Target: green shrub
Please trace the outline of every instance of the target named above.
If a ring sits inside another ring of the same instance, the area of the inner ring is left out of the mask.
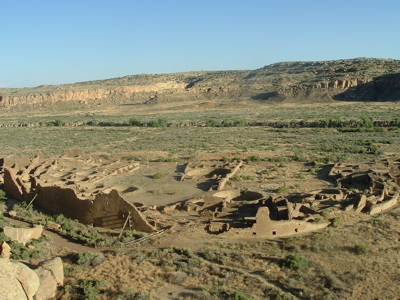
[[[230,297],[230,299],[235,300],[254,300],[254,298],[252,297],[247,297],[243,292],[239,291],[234,291]]]
[[[61,225],[61,229],[68,233],[71,233],[77,226],[78,221],[76,220],[74,220],[64,216],[63,214],[60,214],[53,217],[47,218],[46,217],[45,221],[52,221],[60,225]]]
[[[277,193],[283,194],[284,193],[288,193],[290,189],[290,188],[286,186],[282,186],[277,189]]]
[[[248,175],[235,175],[231,177],[230,180],[238,182],[239,181],[243,181],[247,180],[251,181],[256,179],[256,177]]]
[[[84,295],[88,297],[84,299],[95,300],[96,298],[96,294],[97,296],[100,292],[97,286],[97,283],[98,282],[86,279],[81,282],[81,286],[83,290]]]
[[[117,300],[130,300],[139,299],[143,300],[150,299],[147,293],[143,292],[138,292],[135,290],[131,288],[130,288],[123,290],[122,294],[117,297]]]
[[[156,162],[178,162],[181,160],[178,158],[168,157],[170,158],[159,158],[153,161]]]
[[[138,156],[128,155],[130,156],[125,156],[121,158],[122,160],[129,161],[141,161],[141,158],[137,157]]]
[[[64,126],[65,124],[65,122],[59,119],[56,119],[53,124],[55,125],[53,126]]]
[[[270,175],[271,174],[271,170],[267,169],[265,169],[260,172],[262,175]]]
[[[297,254],[290,254],[286,256],[282,263],[282,266],[286,267],[293,270],[302,270],[307,268],[309,263],[307,259]]]
[[[152,177],[154,179],[160,179],[166,177],[166,174],[164,173],[159,172],[155,173]]]
[[[96,266],[104,262],[105,258],[103,254],[90,252],[86,252],[82,253],[77,253],[75,257],[76,259],[76,263],[80,265],[87,266]]]
[[[368,247],[364,245],[355,245],[355,252],[359,255],[360,255],[364,254],[368,252]]]
[[[326,219],[328,219],[330,215],[330,211],[329,209],[325,209],[321,211],[321,215]]]
[[[129,125],[131,126],[135,126],[139,127],[143,126],[143,122],[140,121],[134,118],[130,118],[132,119],[129,119]]]
[[[244,160],[247,161],[257,162],[262,161],[262,158],[260,156],[256,155],[253,155],[248,157]]]
[[[336,217],[332,219],[331,222],[331,226],[336,228],[340,226],[341,220],[341,218],[340,217]]]

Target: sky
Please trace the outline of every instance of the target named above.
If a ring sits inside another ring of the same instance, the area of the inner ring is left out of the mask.
[[[396,0],[345,0],[139,0],[0,0],[1,23],[0,28],[0,88],[32,87],[49,84],[61,84],[119,77],[138,74],[155,74],[207,70],[251,70],[282,61],[315,61],[367,57],[400,59],[400,1]]]

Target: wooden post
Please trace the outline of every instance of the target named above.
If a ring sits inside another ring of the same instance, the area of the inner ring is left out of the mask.
[[[123,226],[120,234],[118,238],[121,239],[123,232],[125,228],[129,221],[129,225],[130,223],[130,217],[131,213],[129,212],[127,217]]]
[[[26,209],[28,209],[30,205],[31,205],[38,195],[40,193],[35,194],[35,195],[26,207]]]

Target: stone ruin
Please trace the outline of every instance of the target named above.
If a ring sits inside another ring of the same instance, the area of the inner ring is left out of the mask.
[[[209,164],[205,163],[195,164],[191,163],[187,164],[183,173],[181,177],[181,181],[188,180],[188,179],[195,180],[201,177],[205,177],[210,179],[215,182],[211,185],[210,190],[217,190],[219,191],[225,188],[226,185],[230,178],[236,174],[242,165],[244,161],[235,161],[231,162],[219,163],[220,162]]]
[[[33,201],[35,205],[55,214],[61,213],[82,223],[102,227],[120,229],[130,213],[133,229],[144,232],[151,232],[177,224],[180,212],[184,218],[188,213],[196,215],[208,233],[228,237],[250,237],[273,238],[311,232],[327,227],[330,223],[321,213],[326,209],[334,210],[338,214],[345,212],[364,213],[374,215],[391,208],[398,203],[400,184],[400,160],[387,159],[356,165],[336,164],[330,169],[329,177],[337,182],[337,187],[304,193],[293,193],[285,197],[274,193],[267,193],[263,190],[244,190],[229,188],[229,181],[243,166],[243,161],[187,163],[183,171],[180,181],[192,181],[200,184],[207,183],[201,187],[205,192],[204,196],[161,207],[152,206],[148,207],[141,203],[131,203],[122,198],[117,190],[106,188],[106,181],[114,176],[127,174],[140,168],[140,163],[119,161],[110,163],[94,159],[79,151],[70,153],[53,160],[35,159],[2,160],[4,175],[4,190],[15,199],[28,202]]]
[[[380,213],[391,208],[397,204],[400,190],[400,159],[384,159],[372,163],[368,163],[357,165],[335,164],[331,170],[329,175],[337,179],[338,185],[342,187],[342,190],[346,191],[342,198],[343,204],[345,210],[354,210],[357,212],[364,212],[373,215]]]
[[[72,151],[53,160],[42,159],[38,156],[30,160],[25,158],[17,159],[2,159],[2,166],[4,174],[4,182],[3,187],[7,194],[20,201],[33,202],[37,206],[52,214],[62,214],[70,218],[77,219],[80,223],[108,228],[121,228],[129,214],[132,228],[144,232],[156,232],[155,224],[150,224],[135,205],[123,199],[117,190],[106,190],[104,183],[113,176],[127,174],[140,168],[140,163],[136,162],[130,163],[119,161],[111,163],[104,162],[100,159],[97,161],[80,151]]]
[[[212,175],[214,179],[218,179],[218,184],[209,189],[213,192],[199,198],[189,200],[178,205],[173,205],[172,209],[198,212],[201,220],[206,224],[205,229],[212,234],[220,234],[224,236],[259,237],[268,238],[289,236],[318,230],[326,227],[330,224],[322,217],[321,212],[327,209],[335,210],[339,213],[344,211],[374,215],[380,213],[393,207],[398,203],[400,187],[400,160],[390,159],[386,159],[375,162],[357,165],[337,164],[333,165],[328,176],[337,181],[337,188],[326,189],[299,194],[290,195],[285,198],[281,196],[267,195],[262,191],[241,191],[237,189],[228,189],[219,188],[222,182],[226,183],[227,175],[237,172],[241,164],[231,170],[215,165],[219,173],[224,173],[226,177]],[[198,167],[186,167],[183,179],[215,173],[215,169],[202,165]],[[171,210],[164,207],[166,211]]]

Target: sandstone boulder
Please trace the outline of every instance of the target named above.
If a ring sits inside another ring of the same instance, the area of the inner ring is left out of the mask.
[[[9,259],[11,254],[11,250],[10,246],[7,243],[3,241],[0,246],[0,256],[4,258]]]
[[[50,221],[46,223],[45,228],[48,229],[53,230],[57,229],[61,227],[61,225],[54,222],[53,222]]]
[[[12,274],[7,272],[7,273],[2,270],[0,270],[0,274],[1,278],[0,283],[0,299],[9,300],[13,300],[17,299],[24,300],[28,299],[20,283]]]
[[[13,210],[12,210],[7,213],[9,217],[14,218],[18,217],[17,216],[17,212]]]
[[[35,296],[35,299],[48,299],[56,297],[57,283],[52,274],[51,271],[44,269],[40,268],[36,270],[35,271],[35,272],[40,280],[40,284],[38,288],[37,292]]]
[[[37,239],[41,237],[43,230],[43,226],[39,225],[32,228],[21,228],[9,227],[7,226],[3,228],[4,234],[12,240],[24,244],[29,241],[33,239]]]
[[[40,283],[39,278],[34,271],[22,263],[14,262],[9,261],[8,259],[0,258],[0,299],[8,299],[12,300],[17,299],[32,299],[36,293],[39,287]]]
[[[64,270],[62,261],[60,257],[57,257],[52,259],[41,262],[38,269],[42,269],[50,271],[53,277],[59,286],[62,286],[64,281]]]

